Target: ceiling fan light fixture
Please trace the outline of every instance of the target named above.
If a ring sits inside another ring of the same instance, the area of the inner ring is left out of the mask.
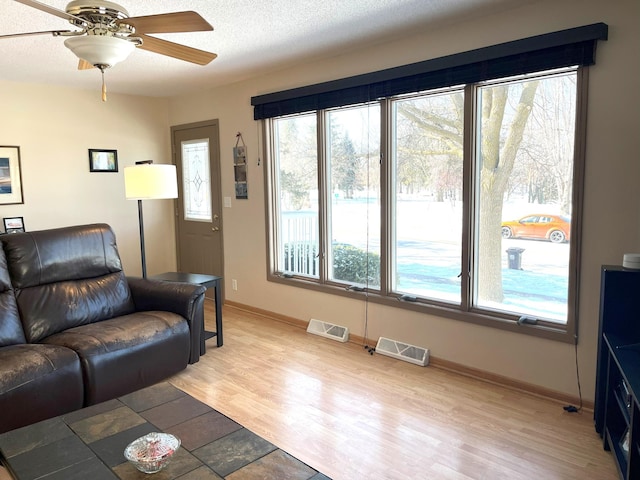
[[[126,59],[135,48],[135,44],[127,40],[112,36],[87,35],[70,37],[64,41],[65,46],[71,50],[77,57],[95,66],[99,65],[103,68],[111,67],[120,62]]]

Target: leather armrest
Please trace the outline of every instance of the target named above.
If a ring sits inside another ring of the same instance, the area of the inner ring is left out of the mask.
[[[204,303],[206,288],[203,286],[184,283],[171,282],[133,277],[127,277],[136,311],[166,311],[175,313],[185,318],[189,325],[191,337],[191,352],[189,364],[199,361],[200,351],[200,341],[204,328]]]

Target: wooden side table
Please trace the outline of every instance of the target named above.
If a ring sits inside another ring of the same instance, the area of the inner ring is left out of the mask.
[[[223,277],[210,275],[175,272],[166,272],[161,274],[148,277],[156,280],[177,282],[195,284],[214,289],[216,324],[216,332],[205,331],[203,322],[201,340],[201,356],[206,352],[205,340],[216,336],[217,347],[221,347],[223,343],[222,312],[221,288],[220,283]]]

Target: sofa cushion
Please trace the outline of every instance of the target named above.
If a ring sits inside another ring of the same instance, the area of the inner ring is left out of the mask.
[[[79,358],[72,350],[54,345],[23,344],[4,347],[0,349],[0,433],[78,409],[83,407],[83,382]]]
[[[83,279],[103,276],[110,273],[121,272],[122,268],[116,244],[115,235],[107,224],[95,224],[60,228],[8,235],[2,239],[14,288],[24,288],[62,281]]]
[[[69,329],[44,339],[43,343],[60,345],[74,350],[80,358],[85,382],[85,405],[92,405],[136,390],[166,378],[186,368],[190,352],[190,334],[187,321],[179,315],[170,312],[154,311],[145,311]]]
[[[36,342],[55,333],[74,327],[134,312],[134,306],[129,287],[123,272],[113,231],[107,224],[94,224],[7,235],[3,236],[2,241],[26,339],[29,342]]]
[[[29,342],[37,342],[51,335],[79,325],[83,325],[130,313],[133,309],[127,304],[122,303],[123,298],[131,297],[125,276],[119,275],[107,275],[99,278],[79,281],[62,282],[23,289],[17,291],[16,296],[26,337]]]
[[[0,249],[0,347],[16,344],[24,343],[26,342],[19,316],[15,296],[11,284],[6,262],[6,258],[2,249]]]

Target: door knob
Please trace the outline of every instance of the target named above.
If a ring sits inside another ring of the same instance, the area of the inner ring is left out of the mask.
[[[212,227],[212,231],[219,231],[219,227]]]

